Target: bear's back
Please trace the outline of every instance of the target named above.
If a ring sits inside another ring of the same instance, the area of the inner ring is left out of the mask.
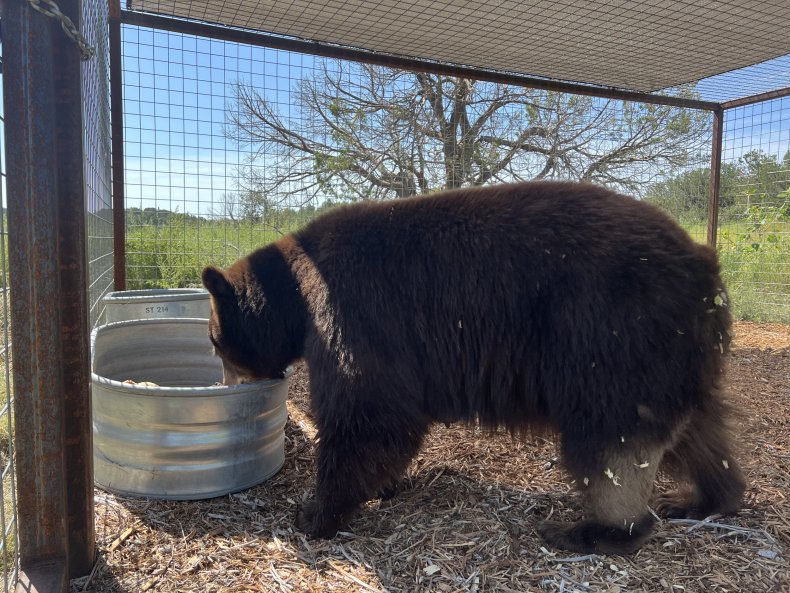
[[[717,274],[715,259],[706,247],[695,244],[673,220],[652,206],[594,185],[548,182],[535,182],[459,190],[387,202],[370,202],[341,207],[317,219],[297,235],[297,239],[329,285],[343,282],[342,296],[362,299],[373,306],[377,290],[389,299],[463,299],[468,307],[517,294],[519,299],[551,296],[561,298],[563,292],[587,289],[605,290],[613,300],[628,295],[650,298],[649,291],[706,275]],[[348,292],[358,284],[365,294],[352,295]]]
[[[634,380],[619,381],[610,404],[633,398],[678,397],[687,403],[705,388],[695,384],[702,368],[718,364],[717,360],[697,361],[698,354],[729,321],[725,314],[714,320],[707,312],[722,289],[713,252],[694,243],[676,223],[652,206],[593,185],[535,182],[459,190],[389,202],[356,204],[331,211],[297,233],[295,239],[319,275],[322,306],[314,309],[314,315],[331,314],[331,319],[314,319],[314,326],[333,333],[317,341],[342,350],[361,365],[376,363],[378,381],[383,378],[382,361],[391,361],[393,375],[385,381],[420,381],[437,416],[464,417],[476,416],[492,424],[539,414],[553,415],[546,393],[570,406],[573,400],[557,394],[580,390],[580,378],[593,370],[596,377],[613,363]],[[688,392],[678,395],[672,384],[689,376]],[[603,403],[585,414],[611,414]],[[654,385],[654,394],[633,393],[649,383]],[[627,419],[614,417],[618,430]],[[523,397],[507,397],[515,390],[523,391]]]

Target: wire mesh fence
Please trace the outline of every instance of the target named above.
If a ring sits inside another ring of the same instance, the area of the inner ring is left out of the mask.
[[[419,56],[436,62],[458,64],[506,72],[518,72],[548,79],[582,82],[606,87],[664,93],[664,89],[762,63],[766,77],[752,71],[746,80],[736,75],[707,85],[711,100],[719,101],[764,92],[783,80],[770,72],[779,65],[771,61],[787,52],[783,36],[790,10],[785,2],[757,2],[753,0],[717,3],[715,11],[705,4],[672,2],[646,3],[594,3],[560,0],[549,3],[527,3],[512,1],[493,3],[471,1],[464,4],[446,0],[369,3],[363,0],[284,1],[275,3],[246,0],[224,0],[220,2],[193,2],[182,0],[138,0],[126,3],[127,9],[272,33],[286,38],[311,40],[398,56]]]
[[[13,390],[11,368],[10,316],[8,290],[8,240],[6,210],[6,166],[5,111],[0,98],[0,202],[2,206],[2,215],[0,219],[0,325],[0,384],[0,470],[2,477],[2,488],[0,492],[0,560],[3,570],[2,591],[12,591],[15,586],[19,568],[19,557],[17,543],[17,520],[14,466],[13,419]],[[2,94],[2,68],[0,68],[0,94]],[[0,66],[2,63],[2,43],[0,39]]]
[[[83,120],[85,129],[84,144],[86,207],[86,233],[87,239],[90,317],[91,323],[95,326],[102,317],[102,297],[113,288],[113,223],[111,181],[111,152],[109,71],[108,5],[104,0],[83,0],[83,33],[90,44],[96,51],[92,59],[83,63],[82,70]]]
[[[129,288],[192,286],[199,283],[200,270],[208,263],[223,265],[299,226],[337,203],[401,197],[445,188],[537,178],[590,180],[627,192],[670,211],[699,241],[704,241],[710,169],[711,115],[703,111],[569,95],[425,73],[415,73],[134,26],[123,27],[126,257]],[[790,322],[790,97],[728,111],[725,120],[721,213],[718,232],[722,261],[738,316],[751,319]],[[82,31],[98,53],[83,66],[83,105],[91,322],[101,321],[101,297],[113,288],[113,232],[110,171],[110,124],[106,1],[85,0]],[[19,569],[13,439],[13,394],[9,324],[4,116],[0,99],[0,319],[3,323],[0,338],[0,552],[5,592],[13,589]],[[694,97],[700,90],[688,84],[671,92]],[[786,70],[786,60],[772,67]]]
[[[697,82],[696,87],[704,99],[723,103],[745,97],[772,92],[785,88],[790,77],[790,54],[743,67],[705,78]],[[668,90],[660,90],[659,94],[664,94]]]
[[[124,102],[127,279],[129,288],[195,285],[205,263],[225,264],[303,223],[331,205],[355,200],[393,198],[450,187],[528,179],[582,179],[602,183],[655,202],[675,213],[700,240],[704,240],[709,173],[712,117],[708,112],[571,95],[424,73],[416,73],[128,25],[123,28]],[[676,92],[693,97],[694,88],[686,87]]]
[[[786,97],[726,111],[723,147],[721,209],[719,229],[722,263],[730,289],[737,297],[733,299],[735,310],[740,317],[753,320],[790,322],[790,98]]]
[[[97,51],[92,59],[83,63],[81,77],[83,101],[81,105],[74,105],[74,109],[81,109],[84,123],[84,168],[86,193],[89,285],[89,301],[91,308],[91,323],[97,324],[101,315],[101,296],[113,287],[112,215],[110,196],[110,155],[107,20],[107,3],[100,0],[87,0],[81,3],[83,12],[81,19],[82,31],[88,41]],[[3,568],[2,591],[14,591],[20,572],[20,551],[17,544],[16,457],[14,449],[14,413],[15,395],[13,387],[10,301],[9,294],[8,252],[9,248],[6,191],[6,143],[3,101],[0,97],[0,195],[3,211],[0,220],[0,342],[0,470],[2,474],[2,489],[0,493],[0,562]]]
[[[227,263],[297,225],[316,209],[314,201],[307,199],[294,203],[291,189],[270,197],[266,205],[256,196],[256,187],[245,187],[243,171],[255,176],[261,168],[256,159],[257,147],[239,145],[226,134],[226,117],[237,79],[246,75],[258,86],[265,87],[281,110],[290,111],[290,86],[296,76],[315,67],[309,57],[133,27],[123,27],[124,90],[124,144],[127,241],[126,246],[128,288],[143,288],[153,286],[188,286],[198,282],[200,266],[207,261]]]

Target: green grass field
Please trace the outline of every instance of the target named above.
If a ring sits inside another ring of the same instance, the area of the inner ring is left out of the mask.
[[[202,268],[208,264],[224,266],[229,264],[253,250],[276,239],[280,234],[276,230],[252,223],[194,222],[184,222],[163,226],[141,226],[127,230],[126,253],[127,284],[130,289],[184,287],[199,284]],[[293,229],[285,228],[281,232],[287,232]]]
[[[208,263],[223,266],[278,237],[279,233],[273,229],[249,223],[183,222],[171,225],[134,227],[127,231],[127,276],[129,289],[161,287],[182,287],[199,285],[201,269]],[[734,315],[739,319],[790,323],[790,222],[741,221],[725,223],[719,228],[718,245],[723,274],[731,295]],[[684,223],[685,227],[697,241],[706,241],[706,227],[703,221]],[[294,229],[282,226],[279,232],[287,232]]]
[[[746,221],[720,223],[717,238],[717,247],[723,276],[730,294],[735,318],[752,321],[790,323],[790,221],[758,222]],[[684,225],[693,237],[700,242],[706,242],[706,227],[702,222]]]

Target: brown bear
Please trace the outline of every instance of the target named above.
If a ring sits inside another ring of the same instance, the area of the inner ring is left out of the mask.
[[[310,371],[311,409],[318,430],[316,496],[297,512],[296,525],[312,537],[332,537],[362,503],[397,484],[433,422],[465,422],[518,434],[544,426],[560,435],[562,459],[581,493],[586,519],[573,523],[543,521],[538,531],[551,546],[587,553],[627,553],[639,548],[655,523],[648,505],[658,465],[663,460],[690,483],[688,490],[659,497],[655,510],[668,517],[699,517],[738,510],[745,485],[729,445],[727,408],[719,393],[723,359],[730,343],[728,300],[714,251],[693,241],[672,219],[651,205],[591,184],[533,182],[456,190],[386,202],[362,202],[335,208],[305,226],[221,270],[208,266],[202,276],[213,305],[208,334],[225,366],[226,381],[280,377],[292,362],[304,358]]]

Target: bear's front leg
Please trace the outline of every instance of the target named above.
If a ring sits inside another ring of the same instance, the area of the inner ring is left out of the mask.
[[[297,511],[295,521],[296,527],[301,531],[314,538],[328,539],[334,537],[340,529],[343,523],[344,516],[332,513],[332,511],[326,511],[328,505],[320,505],[315,498],[300,506]]]
[[[317,479],[315,496],[298,510],[295,522],[298,529],[315,538],[331,538],[342,528],[353,513],[365,502],[373,498],[381,491],[393,485],[404,473],[410,461],[419,449],[428,424],[418,421],[412,422],[401,416],[397,422],[388,414],[382,415],[380,422],[368,409],[368,414],[352,416],[346,421],[319,422],[318,440]]]

